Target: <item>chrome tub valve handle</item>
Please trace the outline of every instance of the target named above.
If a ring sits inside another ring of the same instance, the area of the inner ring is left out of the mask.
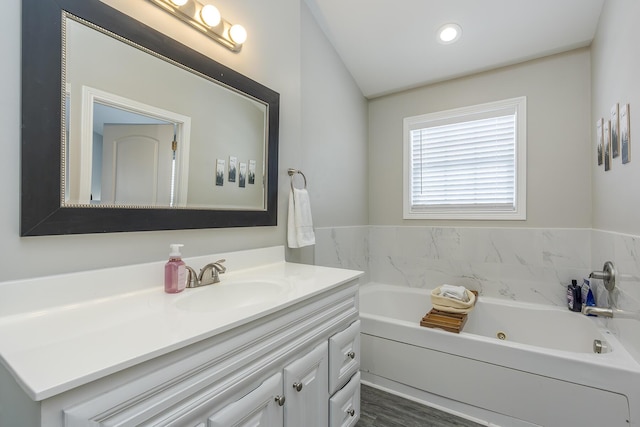
[[[614,264],[610,261],[606,261],[603,267],[603,271],[595,271],[591,273],[588,277],[603,280],[604,285],[607,291],[611,292],[614,290],[616,283],[616,275],[617,273]]]

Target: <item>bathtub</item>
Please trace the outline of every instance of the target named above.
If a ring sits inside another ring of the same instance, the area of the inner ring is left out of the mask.
[[[571,312],[564,308],[517,302],[480,296],[460,334],[420,326],[419,321],[431,308],[429,290],[369,283],[360,288],[361,347],[361,367],[363,383],[384,389],[487,425],[512,426],[640,426],[640,366],[615,337],[603,327],[599,319]],[[593,351],[594,340],[600,340],[606,348],[599,355]]]

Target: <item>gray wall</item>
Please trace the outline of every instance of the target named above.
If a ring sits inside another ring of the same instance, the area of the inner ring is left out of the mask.
[[[591,202],[590,177],[591,146],[590,139],[590,55],[587,48],[570,52],[399,93],[375,99],[370,102],[369,117],[369,166],[371,171],[369,185],[369,212],[371,225],[432,225],[531,227],[567,227],[582,228],[591,226],[590,206]],[[511,98],[520,96],[527,96],[527,221],[460,221],[402,220],[402,158],[403,148],[402,121],[405,117]]]
[[[342,123],[335,132],[345,138],[322,138],[329,150],[335,152],[337,170],[347,174],[344,180],[324,180],[320,168],[306,169],[313,193],[312,204],[319,208],[324,203],[314,197],[333,193],[356,194],[361,201],[340,206],[340,219],[355,223],[366,220],[366,198],[364,180],[366,176],[365,102],[334,53],[328,52],[322,54],[326,80],[322,91],[306,88],[304,106],[314,106],[313,112],[303,110],[302,91],[302,18],[305,22],[304,43],[323,44],[320,33],[309,27],[316,25],[301,8],[300,0],[252,0],[225,3],[220,9],[226,20],[243,24],[248,32],[248,39],[241,53],[235,54],[179,22],[148,2],[132,2],[128,0],[104,0],[153,27],[280,93],[281,97],[279,198],[277,227],[269,227],[125,233],[98,235],[56,236],[21,238],[19,234],[20,170],[20,62],[21,0],[6,1],[0,21],[5,34],[0,45],[4,60],[3,77],[0,84],[3,99],[0,103],[0,123],[4,131],[3,154],[0,158],[0,179],[3,183],[3,202],[0,206],[0,240],[2,244],[0,260],[0,281],[105,267],[161,260],[167,257],[169,244],[173,242],[185,243],[183,254],[188,257],[212,253],[285,244],[286,214],[289,180],[286,171],[287,167],[311,168],[310,162],[315,155],[311,149],[317,142],[316,136],[305,139],[302,129],[316,126],[316,121],[327,125],[335,117],[355,117],[355,122]],[[314,206],[314,221],[321,224],[332,223],[338,214],[329,207],[318,210]],[[350,156],[343,156],[353,146],[358,157],[355,164]],[[318,115],[315,111],[331,111],[331,115]],[[296,259],[296,250],[287,255]]]
[[[640,222],[637,215],[640,210],[640,195],[637,184],[640,180],[640,79],[640,57],[637,44],[640,39],[640,27],[637,22],[640,15],[640,2],[633,0],[607,0],[604,5],[595,39],[592,45],[592,82],[593,92],[591,120],[589,124],[594,135],[596,121],[600,118],[610,119],[610,109],[615,103],[630,104],[631,132],[631,160],[629,164],[622,165],[620,157],[613,159],[612,169],[606,172],[596,165],[595,148],[595,139],[592,143],[591,159],[593,198],[593,229],[620,232],[640,236]]]
[[[368,196],[366,191],[368,174],[367,153],[367,102],[337,54],[316,23],[305,3],[302,9],[302,112],[302,137],[300,142],[304,149],[300,168],[304,171],[308,181],[315,226],[347,226],[368,224]]]
[[[301,0],[248,1],[226,3],[222,11],[226,19],[244,24],[250,37],[240,54],[234,54],[176,21],[149,3],[124,0],[104,0],[152,26],[281,93],[279,226],[239,229],[173,231],[19,238],[20,162],[20,0],[8,0],[0,20],[5,32],[0,48],[6,61],[0,87],[4,96],[0,106],[4,142],[0,165],[4,202],[0,208],[0,239],[3,243],[0,265],[0,280],[4,280],[164,259],[170,242],[185,242],[184,256],[284,244],[289,178],[285,172],[288,167],[300,168],[307,174],[316,227],[365,225],[486,225],[477,222],[407,221],[401,220],[402,117],[522,95],[528,96],[528,186],[528,220],[524,222],[491,222],[491,227],[551,227],[592,228],[640,235],[640,223],[633,218],[640,205],[640,194],[631,190],[639,175],[633,148],[633,130],[639,127],[633,107],[640,96],[637,82],[631,77],[639,75],[639,59],[633,48],[640,31],[632,22],[640,14],[640,5],[632,0],[610,0],[606,2],[592,50],[579,50],[373,100],[368,105]],[[593,132],[596,119],[607,115],[613,102],[632,103],[632,163],[623,166],[615,162],[613,170],[606,173],[595,166]],[[298,250],[287,252],[290,259],[306,258]]]

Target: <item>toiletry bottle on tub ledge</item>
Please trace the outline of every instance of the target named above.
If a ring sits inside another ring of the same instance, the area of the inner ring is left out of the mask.
[[[567,299],[568,309],[572,311],[577,312],[581,311],[581,306],[582,302],[581,297],[581,289],[577,284],[577,280],[573,279],[571,284],[567,288]]]
[[[581,293],[582,301],[585,305],[590,306],[596,306],[595,297],[592,288],[590,279],[585,278],[582,285],[581,289]],[[596,316],[591,314],[588,316]]]

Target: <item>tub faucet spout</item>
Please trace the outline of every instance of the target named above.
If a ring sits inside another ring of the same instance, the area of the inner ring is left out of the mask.
[[[583,303],[581,312],[585,315],[596,315],[602,317],[606,317],[610,318],[613,317],[613,309],[611,308],[605,308],[592,306],[588,306],[584,304]]]

